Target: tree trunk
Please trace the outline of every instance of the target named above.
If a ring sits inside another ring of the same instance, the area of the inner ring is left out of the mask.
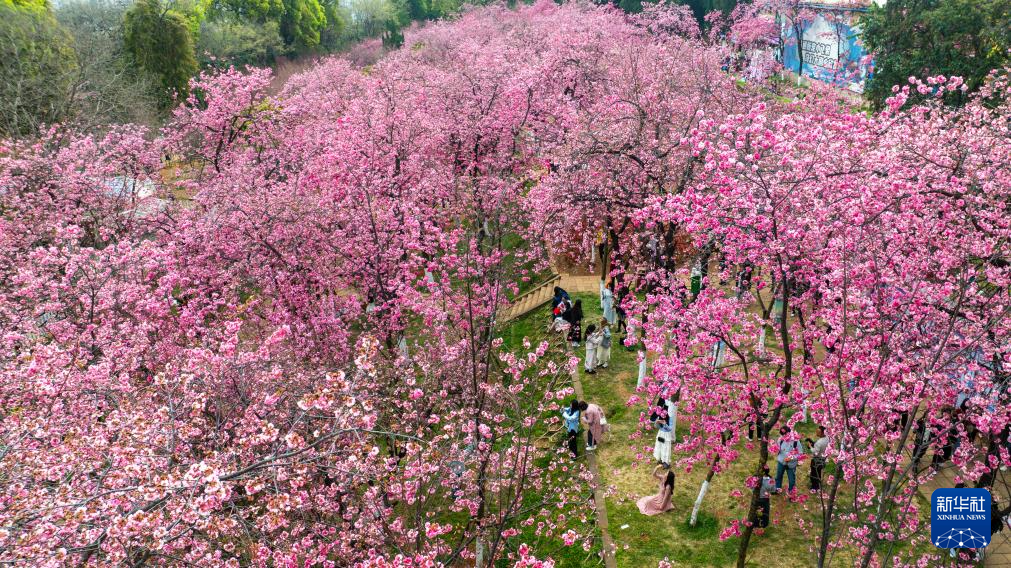
[[[753,489],[745,525],[742,533],[739,545],[737,564],[737,568],[745,568],[746,558],[748,548],[753,531],[758,519],[759,494],[761,486],[761,482]],[[763,434],[766,429],[763,423],[760,444],[758,466],[755,475],[761,479],[763,472],[761,466],[767,462],[769,455],[768,442],[767,438]]]
[[[706,493],[715,474],[716,467],[719,462],[719,455],[714,457],[714,458],[710,468],[704,481],[702,482],[699,493],[695,501],[689,522],[690,526],[695,526],[697,522],[697,516]],[[725,434],[723,438],[725,443],[726,438]]]
[[[825,568],[828,557],[829,543],[831,538],[832,518],[842,476],[837,473],[834,476],[827,502],[823,506],[822,528],[819,545],[817,568]]]
[[[781,265],[780,269],[782,282],[782,316],[779,320],[781,344],[783,348],[784,358],[783,370],[784,374],[784,384],[780,391],[781,399],[790,393],[792,381],[793,355],[788,323],[789,303],[791,288],[789,281]],[[757,484],[753,490],[746,523],[741,536],[738,553],[737,568],[745,568],[747,552],[757,519],[758,502],[761,484]],[[772,412],[768,422],[763,424],[760,441],[759,459],[756,466],[755,475],[762,476],[762,467],[768,461],[769,453],[768,437],[764,434],[777,423],[783,410],[783,403],[778,403]],[[755,409],[757,415],[760,409]]]
[[[804,58],[803,53],[803,31],[804,33],[803,25],[799,22],[799,18],[795,14],[793,22],[796,40],[797,41],[798,63],[797,75],[798,75],[797,84],[799,87],[802,83]]]
[[[694,504],[689,522],[690,526],[696,526],[697,520],[697,516],[706,493],[708,489],[713,472],[711,469],[707,477],[702,483],[700,487],[700,490]]]
[[[678,402],[674,402],[674,403],[668,406],[670,415],[669,420],[671,424],[671,439],[672,443],[676,443],[676,432],[677,420]]]
[[[647,373],[647,366],[646,357],[647,355],[645,351],[638,351],[639,355],[641,359],[638,366],[638,375],[637,388],[642,388],[644,383],[645,378]]]

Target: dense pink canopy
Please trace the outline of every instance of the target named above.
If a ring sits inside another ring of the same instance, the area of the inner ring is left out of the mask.
[[[868,564],[879,559],[880,543],[922,538],[915,489],[935,474],[921,452],[960,440],[951,465],[967,484],[981,483],[1010,458],[1005,443],[1011,418],[1007,399],[1011,170],[1008,82],[999,76],[963,109],[905,105],[909,88],[926,93],[961,87],[958,78],[931,77],[898,89],[886,112],[869,116],[817,89],[800,102],[775,99],[760,85],[741,84],[721,68],[733,50],[714,29],[753,44],[768,32],[758,13],[741,10],[702,33],[686,10],[660,4],[631,19],[613,8],[542,2],[514,10],[486,7],[408,33],[404,47],[364,70],[340,58],[325,59],[272,94],[268,70],[231,71],[195,79],[191,97],[159,132],[120,126],[98,138],[56,128],[36,142],[4,142],[0,155],[0,560],[35,565],[114,564],[435,566],[482,561],[549,568],[554,550],[577,542],[594,547],[593,510],[584,504],[589,474],[544,437],[572,395],[570,356],[556,343],[524,340],[506,345],[497,313],[556,256],[587,261],[590,245],[603,244],[606,271],[655,361],[642,398],[678,397],[686,440],[675,448],[678,468],[709,467],[715,475],[736,460],[766,460],[774,449],[766,437],[744,451],[740,425],[759,418],[775,430],[805,404],[834,439],[835,487],[856,487],[853,503],[828,506],[816,556],[854,541]],[[752,533],[756,488],[748,517],[725,526],[724,537],[742,535],[742,559]],[[726,289],[743,265],[753,269],[752,288],[738,297]],[[693,302],[686,286],[694,266],[706,284]],[[728,347],[721,367],[709,355],[717,341]],[[788,317],[773,326],[776,299]]]

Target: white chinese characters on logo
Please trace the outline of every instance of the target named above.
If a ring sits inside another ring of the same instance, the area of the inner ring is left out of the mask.
[[[985,499],[979,496],[938,496],[936,499],[935,508],[938,513],[965,512],[974,513],[984,513]]]

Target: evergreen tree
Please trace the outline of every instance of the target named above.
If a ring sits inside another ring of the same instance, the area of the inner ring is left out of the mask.
[[[873,6],[864,20],[864,42],[874,54],[874,74],[868,86],[867,95],[875,106],[880,107],[889,96],[893,85],[906,85],[909,76],[962,76],[971,92],[979,87],[991,70],[1011,64],[1008,50],[1011,46],[1011,0],[890,0],[883,6]],[[956,91],[946,95],[948,102],[961,105],[966,99],[964,92]]]
[[[314,49],[320,44],[321,32],[327,24],[327,20],[323,7],[318,0],[284,0],[284,10],[280,24],[281,33],[286,45],[298,51],[305,51]]]
[[[124,15],[124,42],[126,49],[139,67],[159,77],[165,94],[164,104],[170,104],[173,96],[185,97],[189,90],[189,81],[197,72],[193,37],[185,17],[161,5],[158,0],[138,0]]]
[[[705,21],[705,16],[714,11],[720,11],[727,15],[737,4],[737,0],[683,0],[681,3],[688,5],[692,10],[696,17],[700,25],[704,27]]]
[[[56,21],[45,2],[15,2],[0,0],[0,137],[14,137],[34,134],[42,124],[51,124],[64,118],[68,111],[68,93],[75,65],[71,36]]]

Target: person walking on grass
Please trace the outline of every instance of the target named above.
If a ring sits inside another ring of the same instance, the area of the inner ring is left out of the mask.
[[[749,421],[748,425],[747,438],[748,441],[754,441],[756,434],[760,441],[767,433],[763,431],[764,423],[768,417],[767,413],[763,411],[760,411],[755,417],[754,421]]]
[[[587,451],[591,451],[595,450],[603,435],[605,417],[601,408],[597,405],[583,401],[580,403],[581,415],[582,420],[587,428]]]
[[[652,475],[655,480],[659,483],[659,490],[657,494],[643,497],[637,500],[637,505],[641,513],[648,516],[654,516],[671,510],[674,508],[671,502],[674,487],[676,479],[674,472],[667,466],[659,465],[654,468]]]
[[[810,468],[810,489],[812,493],[820,491],[821,489],[822,472],[826,463],[826,453],[828,449],[830,440],[827,436],[825,427],[820,425],[817,428],[817,441],[807,437],[806,441],[810,447],[812,456]]]
[[[781,435],[777,442],[778,446],[777,463],[777,470],[775,479],[777,492],[781,492],[784,472],[787,476],[789,482],[788,493],[793,494],[795,490],[796,480],[796,469],[800,459],[804,454],[803,446],[792,432],[790,426],[784,426],[779,429]]]
[[[612,341],[613,336],[609,322],[602,317],[600,324],[601,341],[596,350],[596,367],[607,368],[610,362]]]
[[[572,306],[566,311],[563,317],[570,325],[568,339],[571,343],[573,347],[578,347],[582,338],[581,325],[583,317],[582,302],[578,298]]]
[[[566,430],[568,447],[574,459],[578,457],[578,435],[580,426],[581,406],[578,400],[572,399],[570,406],[562,409],[562,414]]]

